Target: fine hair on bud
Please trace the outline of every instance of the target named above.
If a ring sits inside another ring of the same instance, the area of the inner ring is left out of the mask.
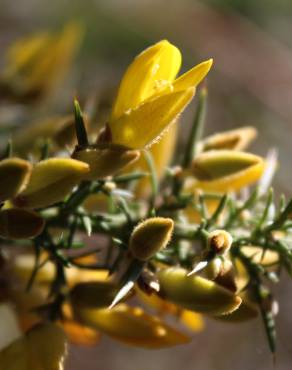
[[[141,222],[133,231],[130,238],[129,248],[133,256],[137,259],[142,261],[146,261],[162,249],[166,247],[170,240],[172,235],[174,224],[173,220],[169,218],[157,217],[153,217]]]
[[[229,250],[232,244],[232,237],[229,232],[228,232],[224,230],[214,230],[209,234],[208,239],[208,249],[213,252],[217,254],[223,254]]]

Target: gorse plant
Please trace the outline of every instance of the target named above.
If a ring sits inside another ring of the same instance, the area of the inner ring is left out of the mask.
[[[54,118],[15,131],[0,160],[0,195],[2,207],[0,213],[2,304],[12,303],[21,333],[0,352],[0,369],[7,370],[13,364],[14,369],[62,369],[67,340],[85,345],[97,343],[101,333],[128,344],[146,348],[160,348],[187,343],[192,339],[181,327],[196,331],[203,329],[202,315],[227,323],[262,318],[271,352],[275,353],[276,334],[275,329],[276,302],[270,287],[278,281],[284,269],[292,275],[291,230],[292,201],[286,202],[284,195],[277,202],[270,187],[276,164],[275,155],[271,154],[265,159],[244,151],[257,134],[253,127],[245,127],[203,138],[207,96],[206,88],[202,87],[198,93],[196,114],[185,145],[171,164],[178,127],[184,128],[178,117],[194,97],[197,87],[209,72],[213,60],[205,61],[178,77],[181,61],[180,51],[167,41],[161,41],[139,54],[126,71],[107,121],[101,129],[81,109],[78,100],[74,100],[74,115],[62,118]],[[0,80],[1,97],[6,101],[30,104],[35,99],[44,98],[56,74],[60,80],[59,64],[69,63],[70,57],[60,58],[64,51],[56,45],[67,45],[66,56],[72,55],[80,35],[71,25],[60,37],[48,35],[38,36],[13,46],[9,54],[12,61]],[[174,327],[166,321],[172,316],[178,320]]]

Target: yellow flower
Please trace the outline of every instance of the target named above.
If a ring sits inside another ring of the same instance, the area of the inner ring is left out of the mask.
[[[260,179],[265,169],[265,162],[263,158],[246,152],[242,152],[231,150],[212,150],[199,154],[193,161],[191,171],[196,178],[185,187],[189,190],[194,189],[201,189],[206,191],[217,192],[237,191],[246,186],[248,186],[254,183]]]
[[[116,100],[113,107],[109,123],[112,141],[115,143],[138,149],[149,146],[159,138],[165,129],[176,120],[179,115],[185,108],[194,96],[196,87],[207,74],[211,67],[212,63],[211,59],[196,66],[176,79],[175,78],[181,66],[181,55],[178,49],[167,41],[163,40],[150,47],[137,56],[128,68],[121,82]]]
[[[158,272],[158,279],[160,286],[159,294],[166,300],[179,306],[184,309],[206,314],[218,316],[228,314],[236,310],[240,305],[242,300],[239,296],[234,294],[227,289],[220,286],[214,282],[197,275],[188,276],[187,271],[181,268],[173,267],[175,268],[166,268]]]
[[[86,326],[100,331],[117,340],[129,345],[145,348],[153,349],[157,349],[174,346],[190,342],[190,338],[186,335],[165,323],[156,317],[148,314],[141,308],[137,307],[131,307],[125,304],[120,304],[112,309],[106,309],[86,308],[78,306],[74,307],[75,318]]]
[[[0,77],[0,82],[6,87],[8,95],[14,98],[35,98],[49,91],[55,84],[61,80],[68,70],[79,46],[82,36],[83,31],[81,26],[74,22],[67,24],[61,32],[57,33],[52,33],[46,32],[24,38],[12,44],[7,53],[6,57],[7,61],[2,74]]]

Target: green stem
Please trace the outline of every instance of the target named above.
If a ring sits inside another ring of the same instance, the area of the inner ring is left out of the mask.
[[[78,144],[81,148],[86,147],[89,145],[87,134],[85,126],[82,112],[79,103],[77,99],[74,99],[74,107],[75,123],[75,127]]]
[[[202,136],[206,116],[207,104],[207,88],[202,88],[200,93],[196,112],[194,121],[191,130],[188,142],[187,141],[186,149],[182,164],[182,168],[188,168],[190,165],[193,159],[198,153],[198,143]]]

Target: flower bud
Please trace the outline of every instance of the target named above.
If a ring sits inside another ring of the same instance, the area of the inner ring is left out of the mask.
[[[14,208],[11,208],[0,211],[0,236],[4,238],[11,239],[23,239],[32,238],[38,235],[42,232],[45,223],[43,219],[35,212],[27,210]]]
[[[241,302],[241,298],[228,290],[211,281],[196,275],[188,276],[188,272],[181,268],[167,268],[158,272],[158,277],[160,286],[160,290],[159,294],[164,298],[176,304],[181,307],[194,311],[211,315],[222,315],[231,313],[238,308]]]
[[[117,287],[111,282],[100,282],[92,281],[78,284],[74,286],[70,293],[70,298],[73,305],[76,306],[88,308],[103,308],[107,307],[111,304],[115,297],[118,291]]]
[[[93,145],[85,149],[77,149],[72,153],[72,158],[82,161],[86,163],[91,167],[88,173],[84,174],[83,179],[90,180],[95,180],[114,175],[117,172],[123,168],[127,165],[133,162],[138,159],[140,155],[139,151],[135,150],[130,150],[129,148],[119,145],[112,144],[106,143],[98,143],[100,144]]]
[[[208,137],[203,140],[199,143],[199,151],[202,152],[213,150],[236,150],[240,151],[245,149],[257,136],[257,132],[255,128],[247,126],[248,127],[242,127],[234,130],[230,130],[225,132],[221,132]]]
[[[208,249],[216,254],[221,254],[221,255],[227,252],[230,248],[232,244],[232,237],[227,231],[223,230],[214,230],[209,234],[207,244],[208,242]]]
[[[120,304],[112,309],[99,309],[74,307],[75,318],[88,327],[98,330],[121,342],[131,345],[144,348],[150,348],[157,349],[182,344],[188,343],[190,338],[166,324],[157,318],[148,314],[138,307],[131,307],[124,304]]]
[[[36,208],[45,207],[63,200],[66,195],[80,182],[82,176],[90,170],[88,164],[69,158],[51,158],[37,163],[33,169],[30,181],[25,191],[18,195],[14,201],[17,206],[28,208]]]
[[[168,218],[157,217],[153,217],[146,220],[142,222],[136,227],[132,233],[130,240],[129,248],[133,256],[137,259],[142,261],[146,261],[154,255],[160,250],[166,247],[171,238],[172,233],[174,225],[173,220]]]
[[[201,154],[193,160],[191,170],[197,180],[194,185],[197,188],[212,191],[225,192],[238,190],[257,181],[261,176],[264,170],[265,166],[264,160],[261,157],[248,153],[230,150],[212,150]]]
[[[17,195],[20,191],[24,189],[29,179],[31,172],[31,165],[29,162],[19,158],[10,158],[0,161],[0,202],[2,202]]]

